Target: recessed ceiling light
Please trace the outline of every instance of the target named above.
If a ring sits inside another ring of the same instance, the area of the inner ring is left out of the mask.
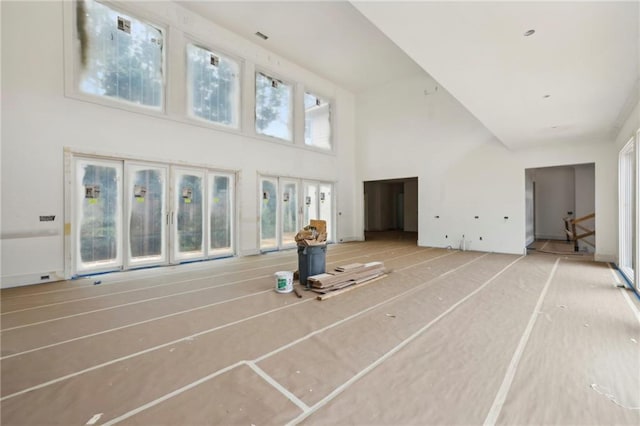
[[[523,34],[526,38],[527,37],[533,35],[535,32],[535,30],[533,29],[531,29],[527,31]]]
[[[268,36],[264,34],[259,31],[258,31],[254,34],[257,36],[263,39],[263,40],[267,40],[269,38]]]

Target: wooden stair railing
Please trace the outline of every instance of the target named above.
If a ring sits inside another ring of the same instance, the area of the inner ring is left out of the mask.
[[[579,223],[591,219],[595,218],[595,213],[593,213],[576,219],[569,217],[563,218],[565,225],[565,232],[567,236],[567,241],[574,241],[574,251],[579,251],[578,241],[581,240],[585,243],[595,248],[595,245],[589,241],[584,238],[594,235],[596,231],[587,228]],[[582,234],[578,234],[576,230],[582,231]]]

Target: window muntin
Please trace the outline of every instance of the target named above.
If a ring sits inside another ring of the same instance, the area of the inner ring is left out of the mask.
[[[331,140],[331,118],[330,103],[313,94],[306,92],[304,96],[305,122],[305,133],[304,137],[305,145],[328,150],[332,149]]]
[[[80,91],[87,94],[114,99],[157,110],[162,110],[163,102],[163,90],[164,36],[162,30],[154,26],[131,17],[93,0],[78,0],[76,12],[76,26],[80,49],[78,60],[80,72],[78,86]]]
[[[256,106],[255,110],[256,124],[256,133],[290,141],[292,140],[292,117],[293,91],[291,85],[259,72],[256,73],[255,92]]]
[[[239,128],[240,102],[240,66],[238,62],[230,58],[192,44],[187,44],[187,79],[188,105],[190,116],[202,119],[234,128]]]

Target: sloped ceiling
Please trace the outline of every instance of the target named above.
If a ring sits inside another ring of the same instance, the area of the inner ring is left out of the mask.
[[[611,142],[639,99],[640,85],[640,2],[590,1],[583,2],[537,1],[464,2],[452,1],[327,1],[180,1],[181,5],[356,93],[394,80],[427,73],[457,99],[509,148],[515,149],[540,144]],[[269,36],[269,40],[261,40],[254,35],[257,30]],[[534,29],[534,35],[526,37],[524,32]]]
[[[639,30],[640,14],[638,2],[352,2],[355,7],[440,83],[508,147],[519,148],[535,144],[575,142],[611,142],[624,120],[638,101],[640,88],[640,47]],[[525,37],[527,30],[535,30],[534,34]]]
[[[347,1],[179,1],[182,6],[262,46],[267,49],[324,77],[353,92],[357,92],[389,81],[395,78],[402,78],[424,72],[421,68],[382,33]],[[259,31],[268,36],[268,40],[263,40],[254,34]]]

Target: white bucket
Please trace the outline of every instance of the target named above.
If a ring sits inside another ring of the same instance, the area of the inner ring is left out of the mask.
[[[289,293],[293,291],[293,272],[287,271],[279,271],[275,273],[276,281],[275,290],[279,293]]]

